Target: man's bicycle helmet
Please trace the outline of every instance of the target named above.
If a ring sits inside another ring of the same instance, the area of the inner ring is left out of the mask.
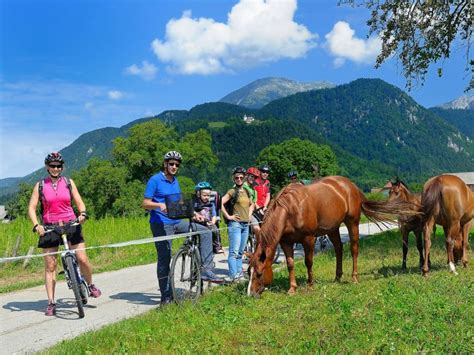
[[[247,174],[254,175],[252,176],[259,177],[260,175],[260,174],[259,170],[255,167],[251,167],[247,169]]]
[[[298,173],[297,171],[293,170],[288,173],[288,178],[297,177]]]
[[[238,166],[239,167],[235,167],[232,172],[232,175],[234,175],[238,173],[243,174],[245,175],[246,173],[246,169],[242,167]]]
[[[178,162],[182,162],[182,157],[180,153],[176,151],[168,151],[164,156],[164,160],[166,161],[173,160],[171,159],[178,161]]]
[[[47,155],[44,161],[46,165],[52,163],[52,162],[56,162],[62,164],[64,164],[64,160],[62,156],[59,152],[52,152]]]
[[[206,181],[201,181],[203,182],[199,182],[195,187],[195,191],[198,191],[206,189],[212,190],[212,187],[210,183]]]
[[[270,169],[270,167],[266,164],[264,164],[260,166],[259,169],[261,173],[269,173]]]

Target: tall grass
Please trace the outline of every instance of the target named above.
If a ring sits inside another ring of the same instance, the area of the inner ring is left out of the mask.
[[[118,218],[110,217],[104,219],[87,221],[83,226],[83,232],[87,247],[96,246],[151,237],[148,220],[144,217],[128,218]],[[154,243],[137,245],[120,248],[104,248],[88,250],[88,255],[95,273],[119,269],[131,266],[156,262],[156,253]],[[43,284],[43,258],[32,258],[25,269],[22,261],[0,264],[0,293],[6,292],[36,285]],[[20,217],[9,224],[0,224],[0,256],[11,256],[18,236],[22,236],[22,241],[17,255],[25,255],[31,245],[37,247],[38,235],[31,232],[31,221]],[[178,248],[183,240],[177,240],[173,242],[173,249]],[[35,253],[41,253],[42,249],[36,248]]]
[[[417,252],[412,238],[407,271],[401,271],[401,242],[398,232],[387,232],[381,235],[362,240],[359,258],[360,284],[349,283],[352,264],[349,248],[345,247],[343,267],[346,275],[341,283],[334,283],[335,265],[334,253],[329,251],[315,257],[314,270],[316,281],[312,288],[305,286],[306,271],[302,261],[296,263],[297,280],[300,287],[294,297],[285,294],[289,286],[287,270],[276,273],[272,287],[258,299],[246,297],[246,284],[218,287],[207,293],[195,306],[188,304],[181,307],[174,305],[85,334],[73,340],[64,342],[50,349],[49,353],[64,353],[74,349],[75,353],[292,353],[385,353],[394,352],[474,353],[474,304],[472,300],[474,281],[472,269],[459,269],[458,277],[447,272],[443,235],[438,235],[434,240],[432,251],[432,270],[429,277],[423,278],[419,273]],[[469,259],[474,256],[470,250]]]

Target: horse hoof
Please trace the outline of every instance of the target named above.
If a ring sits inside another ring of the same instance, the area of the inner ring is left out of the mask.
[[[428,271],[422,270],[422,276],[426,278],[427,277],[429,276],[429,272]]]
[[[293,289],[289,289],[291,290],[288,290],[287,294],[291,296],[294,296],[296,293],[297,292]]]
[[[352,279],[353,283],[359,283],[358,277],[357,276],[353,276]]]
[[[341,277],[336,277],[334,280],[334,282],[340,283],[341,281]]]
[[[450,262],[449,265],[449,271],[455,275],[459,275],[458,274],[456,270],[455,264],[452,262]]]

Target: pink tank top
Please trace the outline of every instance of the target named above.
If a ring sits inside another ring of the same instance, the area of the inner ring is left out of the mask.
[[[56,188],[55,186],[54,188],[50,177],[45,179],[43,189],[43,223],[57,223],[61,221],[66,222],[76,219],[71,203],[71,195],[65,179],[62,177],[58,180]]]

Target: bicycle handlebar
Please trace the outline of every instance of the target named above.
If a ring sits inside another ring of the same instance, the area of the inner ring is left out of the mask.
[[[61,226],[62,225],[54,225],[53,228],[45,229],[44,235],[45,234],[54,231],[58,232],[59,234],[63,234],[67,233],[67,230],[68,228],[80,225],[78,218],[77,218],[73,220]]]

